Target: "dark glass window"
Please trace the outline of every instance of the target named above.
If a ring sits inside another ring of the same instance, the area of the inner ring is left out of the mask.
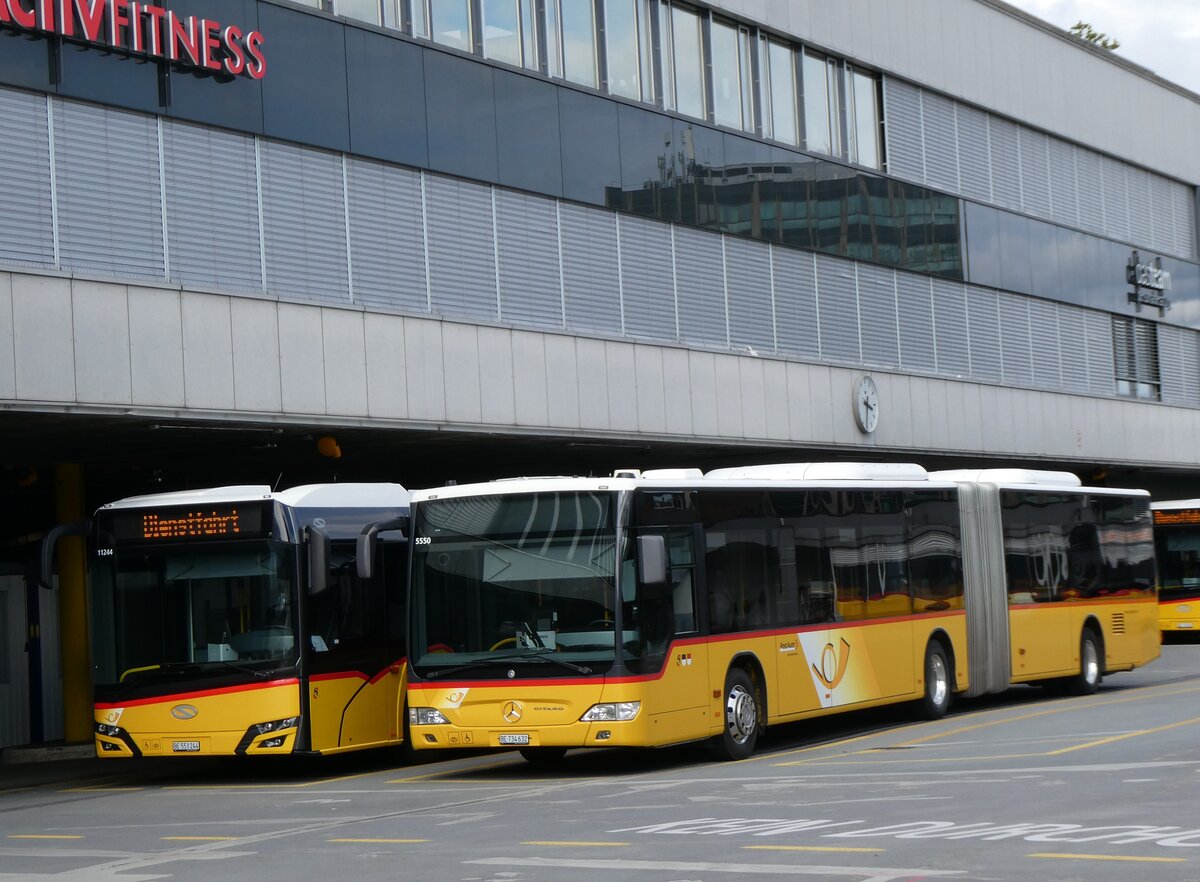
[[[1114,315],[1112,321],[1116,391],[1119,395],[1159,401],[1161,385],[1159,362],[1157,325],[1152,322]]]

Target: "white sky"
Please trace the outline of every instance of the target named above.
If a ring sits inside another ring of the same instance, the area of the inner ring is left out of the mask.
[[[1094,30],[1116,38],[1120,44],[1115,53],[1200,95],[1200,2],[1196,0],[1055,0],[1006,0],[1011,4],[1065,30],[1081,20],[1089,23]]]

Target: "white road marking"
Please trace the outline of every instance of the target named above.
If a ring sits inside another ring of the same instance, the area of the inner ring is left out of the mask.
[[[843,877],[861,878],[870,882],[891,882],[895,880],[910,880],[928,877],[947,877],[963,875],[964,871],[870,867],[694,862],[634,860],[582,860],[535,858],[502,858],[498,857],[466,861],[465,864],[515,866],[546,868],[606,870],[624,874],[639,871],[678,871],[690,873],[727,873],[739,875],[773,875]]]

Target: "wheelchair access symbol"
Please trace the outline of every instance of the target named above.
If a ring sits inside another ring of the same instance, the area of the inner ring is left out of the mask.
[[[815,662],[812,666],[813,673],[826,688],[831,690],[837,687],[842,680],[848,668],[851,646],[844,638],[840,638],[841,647],[837,650],[832,643],[827,643],[822,651],[819,666]]]

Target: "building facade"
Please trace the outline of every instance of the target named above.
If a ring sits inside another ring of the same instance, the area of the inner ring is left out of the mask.
[[[684,466],[719,456],[998,460],[1175,484],[1200,480],[1193,440],[1200,431],[1199,97],[995,0],[855,0],[834,4],[757,0],[176,0],[165,5],[0,0],[0,427],[7,484],[9,576],[0,576],[0,610],[17,619],[29,542],[65,514],[25,505],[35,474],[83,460],[82,508],[143,489],[149,473],[177,484],[184,458],[217,484],[245,452],[207,443],[213,429],[295,433],[369,431],[407,445],[405,458],[378,455],[358,469],[417,488],[456,474],[438,450],[452,438],[456,465],[508,473],[503,444],[517,438],[550,469],[567,443],[593,447],[597,469],[644,454]],[[878,423],[857,420],[853,391],[868,372],[878,388]],[[19,682],[22,659],[12,638],[0,644],[0,672]],[[136,466],[95,453],[139,438]],[[156,447],[168,428],[193,444]]]

